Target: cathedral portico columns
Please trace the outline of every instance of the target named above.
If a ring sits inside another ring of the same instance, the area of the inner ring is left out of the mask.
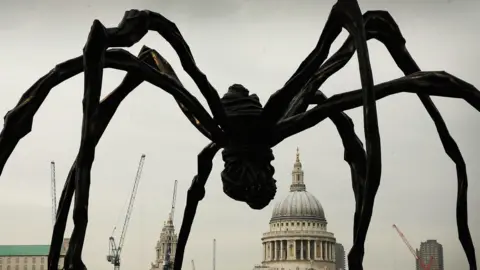
[[[332,261],[333,256],[332,256],[333,254],[332,249],[333,251],[332,246],[332,242],[329,241],[328,243],[329,249],[329,261]]]
[[[329,241],[327,242],[328,250],[328,260],[331,261],[331,252],[332,248],[331,247],[331,242]]]
[[[264,243],[262,243],[263,251],[263,261],[266,261],[267,259],[266,244]]]
[[[318,241],[319,245],[318,245],[320,248],[320,260],[323,260],[323,242],[322,241]]]
[[[328,260],[328,252],[327,243],[324,241],[322,241],[323,256],[323,260]]]
[[[300,248],[301,246],[300,253],[300,259],[303,260],[304,258],[304,249],[303,240],[300,240]]]
[[[307,241],[307,259],[309,260],[313,259],[311,257],[311,249],[310,251],[311,242],[309,238]]]
[[[274,256],[272,255],[274,255],[273,250],[274,252],[273,248],[272,241],[270,241],[268,242],[269,246],[269,254],[270,252],[269,257],[269,261],[273,260]]]
[[[280,241],[280,260],[284,260],[285,259],[284,256],[284,251],[283,242],[285,241],[281,240]]]
[[[297,245],[296,247],[297,243],[297,242],[295,239],[293,242],[294,247],[293,254],[293,258],[296,259],[297,259],[296,255]]]
[[[327,241],[326,243],[327,247],[327,260],[330,261],[331,259],[330,253],[331,251],[330,242]]]

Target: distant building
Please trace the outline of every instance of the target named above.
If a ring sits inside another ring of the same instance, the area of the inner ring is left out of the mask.
[[[253,269],[254,270],[271,270],[274,268],[271,268],[265,265],[259,264],[261,265],[255,265]]]
[[[50,245],[0,245],[0,270],[48,270],[48,256],[50,248]],[[64,239],[62,247],[61,252],[59,263],[59,269],[63,269],[63,263],[66,252],[68,248],[69,239]]]
[[[335,246],[335,250],[336,258],[335,256],[336,261],[335,262],[336,266],[336,270],[345,270],[346,268],[345,251],[343,245],[339,243],[336,243]]]
[[[162,229],[160,236],[155,248],[155,261],[151,265],[151,270],[173,269],[173,262],[175,258],[175,253],[177,245],[178,237],[175,230],[172,218],[170,213],[167,221]]]
[[[262,241],[263,247],[262,264],[254,267],[255,270],[269,269],[274,270],[335,270],[335,245],[336,241],[333,233],[327,231],[327,222],[324,211],[318,199],[312,194],[307,191],[304,181],[304,174],[300,160],[298,150],[292,173],[292,183],[290,187],[290,191],[284,199],[279,201],[274,208],[270,222],[269,231],[263,234]]]
[[[430,270],[444,270],[444,269],[443,246],[435,240],[428,240],[425,242],[421,242],[420,248],[417,255],[424,263],[425,265],[429,263],[431,257],[433,257],[433,262]],[[418,261],[416,263],[416,270],[423,270],[420,265]]]

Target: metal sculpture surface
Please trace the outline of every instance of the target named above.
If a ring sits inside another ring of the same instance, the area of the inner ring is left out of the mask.
[[[309,128],[329,117],[336,125],[345,149],[345,159],[351,167],[352,184],[356,202],[354,218],[353,246],[348,256],[349,269],[363,270],[364,244],[372,214],[375,196],[380,183],[381,167],[381,152],[375,100],[401,92],[408,92],[417,94],[435,124],[445,150],[457,167],[458,187],[456,216],[459,238],[467,257],[471,269],[477,269],[474,247],[469,231],[467,215],[467,176],[465,163],[457,146],[429,95],[461,98],[480,111],[480,92],[473,86],[445,72],[422,72],[405,47],[405,40],[393,18],[385,11],[368,11],[362,15],[356,0],[339,0],[332,9],[317,45],[283,87],[272,95],[263,108],[257,96],[238,84],[232,85],[222,99],[197,66],[187,44],[175,24],[158,13],[134,10],[127,11],[118,27],[106,28],[99,20],[94,21],[82,55],[60,64],[39,80],[22,96],[16,107],[7,113],[0,137],[0,172],[20,139],[31,131],[33,117],[52,88],[80,72],[84,72],[83,122],[80,149],[66,181],[60,200],[49,256],[49,270],[56,270],[67,218],[74,192],[75,200],[73,213],[74,227],[64,265],[65,269],[85,269],[81,256],[87,226],[90,173],[95,154],[95,147],[122,100],[142,82],[147,81],[172,95],[182,111],[196,128],[212,142],[198,156],[198,171],[187,194],[187,202],[178,241],[174,269],[181,269],[184,251],[198,204],[205,194],[204,187],[212,167],[212,158],[221,148],[225,167],[221,175],[224,192],[233,199],[245,202],[253,209],[262,209],[273,199],[276,192],[274,169],[270,163],[274,158],[271,148],[286,138]],[[123,49],[108,49],[112,47],[129,47],[136,43],[150,30],[157,32],[169,42],[178,54],[184,69],[194,81],[207,101],[213,117],[201,105],[184,87],[167,61],[155,50],[143,46],[138,58]],[[376,39],[385,45],[399,68],[405,73],[404,77],[374,86],[367,45],[368,39]],[[362,89],[343,93],[327,98],[319,89],[322,84],[349,61],[356,50],[358,54]],[[103,68],[111,68],[128,71],[122,83],[107,97],[100,101]],[[342,111],[363,106],[366,143],[366,151],[354,131],[353,121]],[[344,27],[350,35],[343,45],[333,56],[326,60],[331,45]],[[307,110],[308,105],[317,104],[314,108]]]

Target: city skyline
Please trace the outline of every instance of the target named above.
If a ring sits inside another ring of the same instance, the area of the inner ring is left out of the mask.
[[[113,6],[104,1],[71,2],[28,0],[20,2],[7,0],[1,2],[0,32],[3,38],[0,44],[0,116],[5,115],[32,84],[59,63],[81,54],[93,20],[98,19],[108,26],[116,26],[127,9],[150,9],[161,13],[176,23],[189,45],[197,63],[222,96],[232,83],[241,83],[259,96],[262,103],[290,77],[317,42],[334,1],[298,1],[294,4],[285,0],[204,2],[200,5],[192,0],[120,0]],[[98,146],[92,174],[89,220],[83,258],[88,268],[101,270],[113,268],[105,259],[108,252],[108,239],[114,227],[121,227],[140,155],[144,152],[147,156],[123,252],[122,267],[148,270],[155,257],[155,246],[171,206],[172,182],[179,180],[174,226],[179,229],[190,182],[196,173],[197,155],[207,142],[185,118],[172,98],[158,89],[145,83],[129,96],[121,106]],[[401,93],[377,102],[383,154],[382,183],[379,190],[367,239],[364,266],[368,270],[415,269],[413,257],[391,226],[397,223],[415,248],[428,239],[437,239],[444,247],[445,269],[467,269],[467,261],[457,236],[455,209],[457,186],[455,166],[444,152],[433,124],[416,96]],[[343,159],[344,150],[335,127],[328,119],[313,128],[286,140],[273,149],[278,191],[274,201],[262,211],[255,211],[223,194],[220,176],[223,162],[220,154],[216,156],[204,200],[200,202],[185,254],[184,268],[189,269],[192,258],[198,270],[212,266],[211,240],[217,240],[217,269],[247,270],[262,259],[261,235],[267,228],[273,207],[289,190],[291,168],[296,147],[300,148],[308,189],[322,204],[331,229],[348,254],[352,243],[354,201],[349,168]],[[0,245],[21,244],[49,244],[51,235],[50,160],[56,161],[58,197],[78,150],[80,140],[83,76],[79,75],[54,89],[34,119],[33,131],[20,142],[7,163],[0,180]],[[480,40],[474,35],[480,16],[480,3],[476,1],[435,2],[424,0],[413,1],[359,1],[362,11],[385,8],[395,18],[407,41],[407,48],[423,70],[444,70],[478,87],[480,64],[475,54]],[[433,97],[464,157],[469,177],[469,224],[477,255],[480,260],[480,212],[473,210],[480,205],[480,183],[479,179],[480,145],[476,140],[480,131],[479,113],[463,101]],[[127,49],[135,55],[143,44],[156,49],[170,62],[187,89],[205,106],[206,102],[183,70],[174,51],[153,31],[137,45]],[[368,42],[375,84],[403,76],[382,44],[372,41]],[[353,57],[346,67],[327,81],[322,89],[327,96],[360,88],[358,61]],[[123,80],[123,72],[105,70],[102,98]],[[360,108],[346,112],[353,118],[358,136],[364,140],[362,112]],[[342,44],[347,35],[343,32],[332,47],[332,54]],[[70,215],[65,237],[70,237],[73,223]],[[215,8],[204,8],[209,3],[215,3]]]

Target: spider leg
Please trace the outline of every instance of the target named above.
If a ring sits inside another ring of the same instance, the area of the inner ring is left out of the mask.
[[[462,98],[480,112],[480,92],[473,86],[445,72],[417,72],[399,79],[380,84],[374,87],[376,99],[380,99],[387,96],[401,92],[458,98]],[[280,122],[275,133],[278,137],[273,140],[277,143],[285,138],[304,130],[315,125],[338,111],[342,111],[362,106],[362,89],[332,96],[327,101],[304,113],[286,119]],[[371,193],[372,191],[367,182],[364,195],[360,220],[357,230],[357,238],[354,244],[360,245],[359,249],[363,246],[364,238],[361,236],[365,236],[369,226],[361,228],[368,222],[362,223],[362,217],[367,219],[371,218],[374,197]],[[353,246],[349,256],[349,267],[353,269],[361,269],[361,261],[359,261],[361,254],[354,254]],[[464,248],[467,254],[474,252],[473,243],[470,247]],[[467,183],[463,182],[464,186],[459,187],[459,193],[466,191]],[[466,214],[466,204],[465,204],[456,207]],[[466,228],[458,227],[464,237],[468,227],[468,223]],[[471,269],[476,269],[476,265],[469,261]],[[462,176],[464,180],[467,177]]]
[[[457,175],[459,188],[457,198],[457,222],[459,238],[467,256],[470,265],[476,265],[476,261],[473,243],[468,226],[467,203],[467,193],[468,179],[466,171],[466,166],[460,151],[455,141],[450,134],[446,125],[441,115],[433,102],[428,95],[422,94],[418,94],[419,98],[434,122],[447,155],[453,160],[457,167]],[[367,40],[373,38],[378,40],[384,44],[394,59],[397,65],[406,75],[411,74],[420,70],[408,51],[405,46],[406,41],[402,35],[398,26],[390,14],[385,11],[367,11],[364,15],[364,19],[367,36]],[[309,92],[318,88],[328,77],[336,72],[346,64],[355,52],[355,48],[351,35],[340,49],[329,59],[322,66],[314,76],[310,84],[311,88],[304,90],[303,96],[308,96]],[[298,108],[307,107],[300,102],[305,103],[306,97],[300,97],[293,101],[290,107],[293,114]],[[362,235],[367,233],[363,228],[369,225],[363,225],[362,231]]]
[[[75,161],[72,166],[67,177],[59,202],[56,220],[53,231],[51,243],[48,260],[49,270],[58,270],[59,257],[62,245],[68,216],[75,188],[74,183],[75,179],[76,161]],[[129,71],[119,86],[100,102],[97,116],[94,123],[93,122],[95,132],[92,135],[95,145],[97,145],[118,107],[125,97],[143,82],[143,79],[136,76],[131,72]],[[153,60],[150,48],[144,46],[139,53],[139,60],[144,61]]]
[[[376,85],[374,89],[376,96],[376,100],[398,93],[412,93],[463,99],[478,111],[480,111],[480,91],[470,84],[448,73],[441,71],[431,72],[418,72],[390,81]],[[341,111],[353,109],[362,106],[362,89],[334,95],[326,100],[327,101],[301,114],[296,115],[283,120],[277,124],[275,136],[273,140],[274,146],[284,139],[314,126],[332,114]]]
[[[110,41],[109,44],[110,47],[130,47],[136,43],[150,30],[156,31],[173,47],[180,59],[182,66],[187,73],[193,80],[207,101],[214,118],[223,129],[228,129],[228,121],[218,93],[208,80],[205,74],[203,74],[197,66],[189,47],[175,24],[160,14],[146,10],[130,10],[125,12],[124,16],[118,27],[107,29]]]
[[[266,119],[272,123],[277,123],[285,113],[291,100],[296,96],[315,73],[327,56],[329,48],[340,32],[343,25],[353,37],[355,44],[358,49],[358,55],[361,83],[364,90],[363,95],[363,103],[364,127],[366,142],[366,173],[365,177],[366,181],[366,192],[370,195],[363,198],[370,200],[375,196],[379,186],[381,175],[381,151],[380,138],[375,100],[375,93],[373,89],[373,77],[369,57],[363,19],[358,4],[356,0],[339,0],[333,7],[317,46],[312,53],[301,65],[299,69],[287,83],[268,100],[263,112]],[[364,252],[363,245],[354,245],[351,250],[351,258],[356,260],[350,263],[356,266],[355,269],[363,270],[362,261]],[[328,45],[325,50],[322,45]],[[329,42],[323,43],[326,38]]]
[[[458,235],[471,269],[477,269],[475,250],[468,224],[468,204],[467,200],[468,178],[465,161],[457,144],[451,135],[443,118],[433,102],[427,94],[417,94],[419,98],[435,125],[446,154],[452,159],[456,166],[457,172],[458,191],[457,196],[456,216]],[[408,51],[405,45],[406,42],[400,31],[399,27],[391,15],[385,11],[371,11],[373,17],[376,21],[375,23],[382,27],[382,31],[374,32],[372,37],[378,40],[384,44],[397,65],[402,71],[406,75],[421,71],[420,69]]]
[[[97,20],[94,21],[87,41],[84,50],[85,81],[84,104],[84,115],[82,133],[82,139],[78,156],[75,181],[75,202],[73,212],[74,228],[71,236],[70,245],[66,257],[66,269],[76,269],[85,268],[83,263],[81,257],[88,219],[88,203],[90,179],[90,172],[94,158],[95,144],[92,143],[91,133],[93,128],[90,122],[94,118],[99,102],[105,56],[105,52],[108,47],[112,47],[125,46],[125,38],[130,37],[132,33],[127,33],[121,32],[129,29],[121,26],[128,25],[129,20],[137,18],[135,12],[134,17],[130,16],[124,16],[128,19],[122,21],[119,28],[111,29],[107,29]],[[178,80],[171,77],[169,73],[172,70],[165,70],[167,77],[179,87],[183,88],[183,86],[178,84]],[[178,91],[176,97],[177,101],[183,102],[182,100],[183,96],[177,95],[183,91]],[[198,109],[202,106],[197,106],[197,111],[202,112]],[[158,57],[154,58],[158,61]],[[142,64],[138,60],[137,63]],[[192,101],[188,99],[184,101]],[[158,65],[159,68],[163,66]],[[149,18],[144,16],[145,19]]]
[[[198,204],[205,196],[205,186],[213,166],[212,161],[216,153],[219,151],[220,147],[215,143],[211,143],[202,150],[198,156],[197,174],[193,179],[192,183],[187,193],[187,200],[182,223],[179,235],[177,246],[175,253],[174,270],[181,270],[182,268],[184,253],[185,249],[196,212]]]
[[[336,126],[342,140],[345,150],[345,154],[344,158],[350,167],[352,178],[352,186],[355,198],[355,208],[353,232],[354,239],[358,239],[358,232],[360,227],[361,219],[365,224],[365,219],[362,215],[363,211],[364,195],[366,183],[366,154],[361,141],[356,134],[354,129],[352,120],[345,114],[341,112],[330,115],[330,118]],[[292,100],[282,118],[287,118],[306,111],[309,104],[321,104],[326,100],[326,96],[318,90],[327,79],[345,65],[352,56],[348,57],[349,50],[355,52],[352,35],[351,34],[337,53],[330,58],[319,68],[308,82]],[[368,40],[369,32],[378,31],[378,24],[372,23],[372,19],[376,16],[370,12],[366,12],[363,16],[363,21]],[[364,253],[363,244],[359,245],[358,240],[352,254],[355,258],[348,260],[360,268]],[[338,59],[343,60],[342,57],[347,60],[338,62]],[[351,266],[352,269],[356,266]],[[347,57],[344,57],[346,53]]]
[[[352,185],[354,193],[356,205],[355,210],[353,232],[354,239],[356,239],[359,225],[363,201],[364,192],[366,183],[366,154],[362,142],[355,133],[354,124],[351,118],[344,112],[331,113],[330,118],[336,127],[341,138],[345,150],[344,153],[344,159],[349,165],[351,171]],[[321,91],[317,91],[311,100],[311,104],[317,104],[319,105],[325,102],[327,98]]]
[[[366,118],[366,127],[367,147],[370,151],[375,150],[373,154],[379,158],[379,139],[378,128],[376,124],[376,116],[375,101],[372,90],[373,86],[373,81],[365,35],[365,30],[363,26],[363,19],[358,4],[356,0],[339,0],[333,7],[331,11],[319,40],[315,48],[303,62],[294,74],[281,89],[277,91],[270,97],[265,106],[263,114],[270,121],[275,123],[281,119],[287,109],[290,102],[301,90],[315,73],[327,56],[332,43],[340,33],[343,26],[354,37],[355,43],[359,49],[359,61],[362,85],[366,92],[364,113]],[[370,143],[374,144],[371,150]]]
[[[0,168],[3,168],[9,156],[20,139],[30,132],[34,115],[45,99],[52,88],[69,78],[83,71],[82,57],[77,57],[58,65],[50,72],[39,80],[24,94],[15,108],[8,112],[5,118],[5,124],[0,137]],[[175,80],[169,75],[155,69],[155,64],[150,65],[138,60],[136,57],[125,51],[116,49],[107,51],[105,55],[105,67],[110,68],[114,68],[127,71],[130,75],[136,79],[143,79],[163,89],[174,96],[176,100],[181,102],[189,113],[195,116],[195,127],[203,126],[208,127],[213,139],[222,140],[219,136],[223,136],[220,129],[216,126],[211,118],[198,101]],[[118,92],[121,89],[128,92],[128,87],[132,88],[136,87],[135,83],[130,80],[124,80],[124,87],[117,88],[116,94],[110,94],[101,102],[96,114],[100,121],[104,120],[101,115],[109,111],[113,114],[116,108],[113,108],[115,103],[121,101],[126,93]],[[63,231],[64,225],[58,226],[56,232]],[[56,269],[56,263],[50,263],[50,269]],[[56,247],[60,248],[61,243],[52,247],[52,254]],[[60,206],[59,212],[68,215],[68,211],[66,212],[61,211],[62,207]],[[108,120],[100,123],[104,125],[108,124]],[[154,63],[153,59],[144,59]],[[99,128],[95,127],[93,132]],[[212,130],[212,126],[217,128]],[[152,56],[159,53],[149,55]],[[102,131],[99,136],[104,132]]]
[[[84,71],[82,57],[76,57],[59,64],[36,82],[24,93],[15,107],[9,111],[4,117],[4,126],[0,134],[0,176],[3,171],[5,164],[19,141],[31,131],[33,122],[33,117],[45,100],[51,89],[68,79]],[[141,77],[172,95],[186,107],[196,120],[192,122],[209,140],[223,141],[223,134],[213,121],[208,113],[203,108],[196,98],[192,95],[171,76],[156,69],[155,64],[149,65],[137,60],[136,57],[125,51],[118,49],[111,49],[106,52],[105,57],[105,68],[112,68],[126,71]],[[202,129],[208,130],[211,136],[204,133]],[[155,63],[152,58],[151,62]]]
[[[452,159],[456,166],[458,187],[456,213],[458,236],[465,253],[471,269],[477,269],[475,250],[468,224],[468,203],[467,198],[468,178],[465,161],[457,144],[451,135],[445,122],[439,111],[430,97],[425,94],[417,94],[419,98],[435,125],[446,154]],[[403,37],[397,24],[393,18],[388,12],[382,11],[371,12],[376,13],[377,23],[383,25],[383,31],[378,31],[374,37],[384,44],[393,58],[398,67],[402,70],[405,75],[411,74],[420,71],[420,69],[408,51],[405,45],[406,41]]]
[[[315,73],[304,88],[300,92],[290,103],[284,117],[287,118],[299,113],[305,112],[311,100],[316,94],[316,92],[327,79],[346,65],[354,54],[356,49],[352,34],[349,36],[338,51],[327,60]],[[367,41],[373,38],[378,40],[387,46],[387,49],[392,53],[391,48],[397,44],[405,44],[405,40],[390,14],[385,11],[366,11],[363,16],[365,32]],[[398,62],[404,58],[399,57]]]
[[[92,27],[87,41],[83,51],[84,77],[83,117],[82,122],[81,141],[76,161],[76,167],[74,175],[74,184],[75,188],[73,216],[74,227],[65,259],[65,269],[87,269],[81,258],[88,220],[88,205],[91,176],[91,169],[95,155],[95,146],[94,137],[92,136],[94,119],[99,106],[101,91],[106,48],[96,46],[95,42],[99,43],[98,40],[104,40],[106,36],[99,21],[95,21]]]

